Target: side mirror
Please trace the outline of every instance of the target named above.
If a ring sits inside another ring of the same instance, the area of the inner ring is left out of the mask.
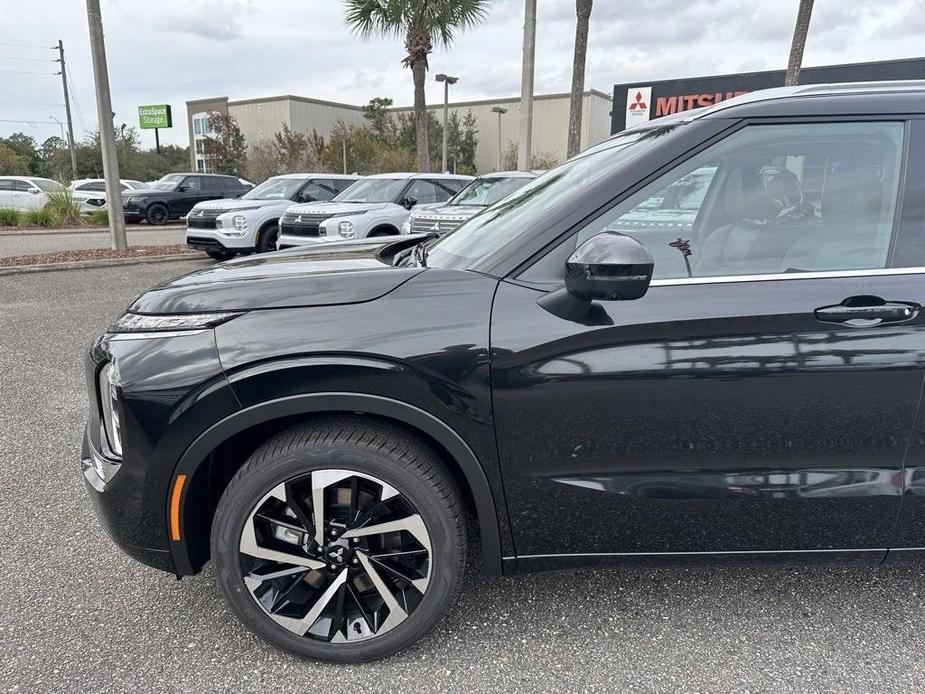
[[[309,194],[300,194],[299,197],[298,202],[303,203],[307,203],[316,201],[316,199],[313,195]]]
[[[28,191],[29,193],[34,194],[40,194],[41,192],[41,190],[37,188],[30,188]]]
[[[414,196],[408,196],[404,198],[402,203],[404,207],[410,210],[413,207],[418,203],[418,199]]]
[[[186,192],[190,190],[190,187],[187,185],[179,185],[177,189],[178,192]]]
[[[637,300],[646,294],[653,274],[654,260],[644,245],[632,238],[618,232],[606,231],[591,238],[576,249],[566,263],[565,288],[544,296],[538,302],[542,307],[554,314],[570,320],[581,320],[590,316],[593,300]]]

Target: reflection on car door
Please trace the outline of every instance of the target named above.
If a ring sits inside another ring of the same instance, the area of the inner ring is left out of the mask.
[[[647,245],[655,258],[655,280],[646,297],[635,301],[599,302],[586,321],[566,321],[537,306],[538,290],[517,282],[501,282],[492,317],[493,397],[500,454],[518,555],[537,558],[568,553],[592,554],[845,551],[847,556],[882,559],[901,499],[903,461],[923,383],[925,285],[917,271],[898,270],[890,256],[902,169],[904,123],[819,124],[749,126],[691,158],[592,222],[570,240],[571,247],[605,229],[626,231]],[[686,229],[663,225],[664,215],[647,226],[639,208],[703,167],[712,167],[710,189]]]

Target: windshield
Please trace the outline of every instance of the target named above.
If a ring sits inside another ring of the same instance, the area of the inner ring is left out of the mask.
[[[41,190],[47,192],[54,192],[64,190],[64,187],[60,184],[53,180],[41,178],[30,179]]]
[[[529,177],[512,177],[508,178],[498,177],[478,178],[473,181],[448,202],[449,205],[487,206],[500,200],[509,194],[521,188],[533,179]]]
[[[185,174],[168,174],[152,184],[151,187],[160,190],[172,190],[185,178]]]
[[[366,178],[355,183],[331,200],[337,202],[366,203],[378,203],[397,202],[397,198],[407,183],[407,179],[383,178]]]
[[[286,177],[273,177],[260,184],[243,195],[241,199],[256,200],[295,200],[298,192],[305,183],[305,179]]]
[[[677,126],[671,126],[625,133],[609,139],[530,182],[512,194],[492,205],[437,242],[428,252],[427,265],[458,269],[465,269],[522,236],[534,232],[544,221],[551,211],[568,204],[583,189],[612,174],[614,169],[658,140],[658,136],[666,133]]]

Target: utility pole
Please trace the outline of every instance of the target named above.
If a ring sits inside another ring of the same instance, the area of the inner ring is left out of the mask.
[[[77,179],[77,165],[75,144],[73,130],[66,70],[63,47],[63,42],[59,38],[57,46],[59,57],[56,62],[60,62],[60,74],[62,78],[68,135],[68,141],[70,152],[72,175],[72,179]]]
[[[113,116],[105,49],[103,28],[99,0],[87,0],[87,10],[99,125],[108,212],[112,238],[112,249],[123,250],[127,248],[127,242],[121,192],[119,168],[113,123]]]
[[[522,90],[520,110],[520,138],[518,158],[518,168],[525,171],[530,169],[532,141],[533,101],[535,49],[536,17],[536,0],[525,0],[522,77]]]
[[[497,113],[498,117],[498,136],[497,171],[502,171],[502,118],[501,120],[502,115],[508,112],[509,109],[498,106],[492,107],[492,112]]]

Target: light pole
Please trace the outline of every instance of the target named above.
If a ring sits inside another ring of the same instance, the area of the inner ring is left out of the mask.
[[[519,145],[518,168],[525,171],[530,169],[532,149],[533,96],[534,86],[535,39],[536,27],[536,14],[537,4],[536,0],[525,0],[525,10],[523,48],[522,83],[520,114],[520,140]]]
[[[501,119],[502,115],[508,112],[508,109],[498,106],[492,107],[492,112],[499,114],[498,115],[498,159],[497,170],[502,171],[502,134],[501,129],[502,123]]]
[[[448,114],[448,94],[449,86],[458,82],[459,78],[450,76],[442,73],[436,75],[436,81],[444,83],[444,101],[443,124],[442,153],[442,161],[441,172],[447,172],[447,136]]]

